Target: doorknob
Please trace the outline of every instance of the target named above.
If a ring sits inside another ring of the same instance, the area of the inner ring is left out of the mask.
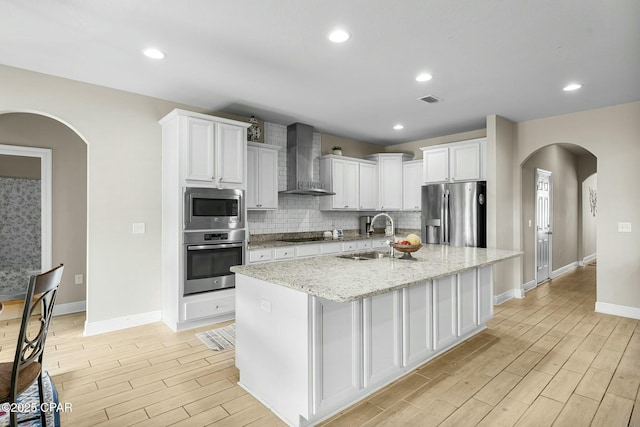
[[[549,235],[554,234],[552,233],[554,232],[550,231],[545,232]]]

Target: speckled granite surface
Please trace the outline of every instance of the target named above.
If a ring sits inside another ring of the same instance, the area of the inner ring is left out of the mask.
[[[464,248],[435,245],[425,245],[418,251],[412,254],[416,261],[385,258],[358,261],[340,258],[334,255],[231,267],[231,270],[237,273],[269,282],[337,302],[347,302],[388,292],[427,280],[451,275],[468,269],[491,264],[504,260],[521,256],[521,252],[506,250],[475,248]]]
[[[276,247],[335,242],[338,241],[347,241],[389,239],[382,233],[376,233],[369,236],[359,234],[358,230],[344,230],[344,237],[337,240],[327,239],[317,241],[301,242],[286,242],[281,239],[289,238],[312,237],[322,237],[322,232],[287,233],[260,235],[252,235],[250,243],[248,245],[248,250]],[[420,230],[406,229],[398,229],[395,233],[397,237],[403,237],[410,233],[419,234]]]

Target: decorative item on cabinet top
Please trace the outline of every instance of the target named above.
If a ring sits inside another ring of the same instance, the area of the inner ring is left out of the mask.
[[[335,146],[331,148],[334,155],[342,155],[342,147],[340,146]]]
[[[258,120],[253,114],[248,121],[252,124],[251,125],[247,130],[247,137],[248,141],[255,142],[259,142],[259,141],[262,131],[258,123]]]

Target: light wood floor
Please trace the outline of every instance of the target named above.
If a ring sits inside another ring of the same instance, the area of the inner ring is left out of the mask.
[[[595,266],[586,266],[528,292],[524,300],[511,300],[495,308],[495,316],[485,331],[326,422],[326,426],[509,426],[513,425],[534,426],[557,425],[640,426],[640,328],[639,321],[594,313],[595,293]],[[175,334],[160,323],[92,337],[82,337],[84,314],[54,317],[47,345],[46,364],[59,392],[59,401],[73,403],[73,412],[62,414],[63,426],[203,426],[207,425],[246,426],[278,426],[283,424],[265,408],[236,385],[238,378],[233,351],[217,353],[205,347],[191,331]],[[10,360],[14,351],[18,322],[0,320],[0,361]]]

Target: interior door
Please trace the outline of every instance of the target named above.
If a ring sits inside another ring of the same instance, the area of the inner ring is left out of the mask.
[[[551,199],[551,172],[540,169],[536,169],[536,283],[542,283],[550,278],[551,266],[551,240],[552,232]]]

